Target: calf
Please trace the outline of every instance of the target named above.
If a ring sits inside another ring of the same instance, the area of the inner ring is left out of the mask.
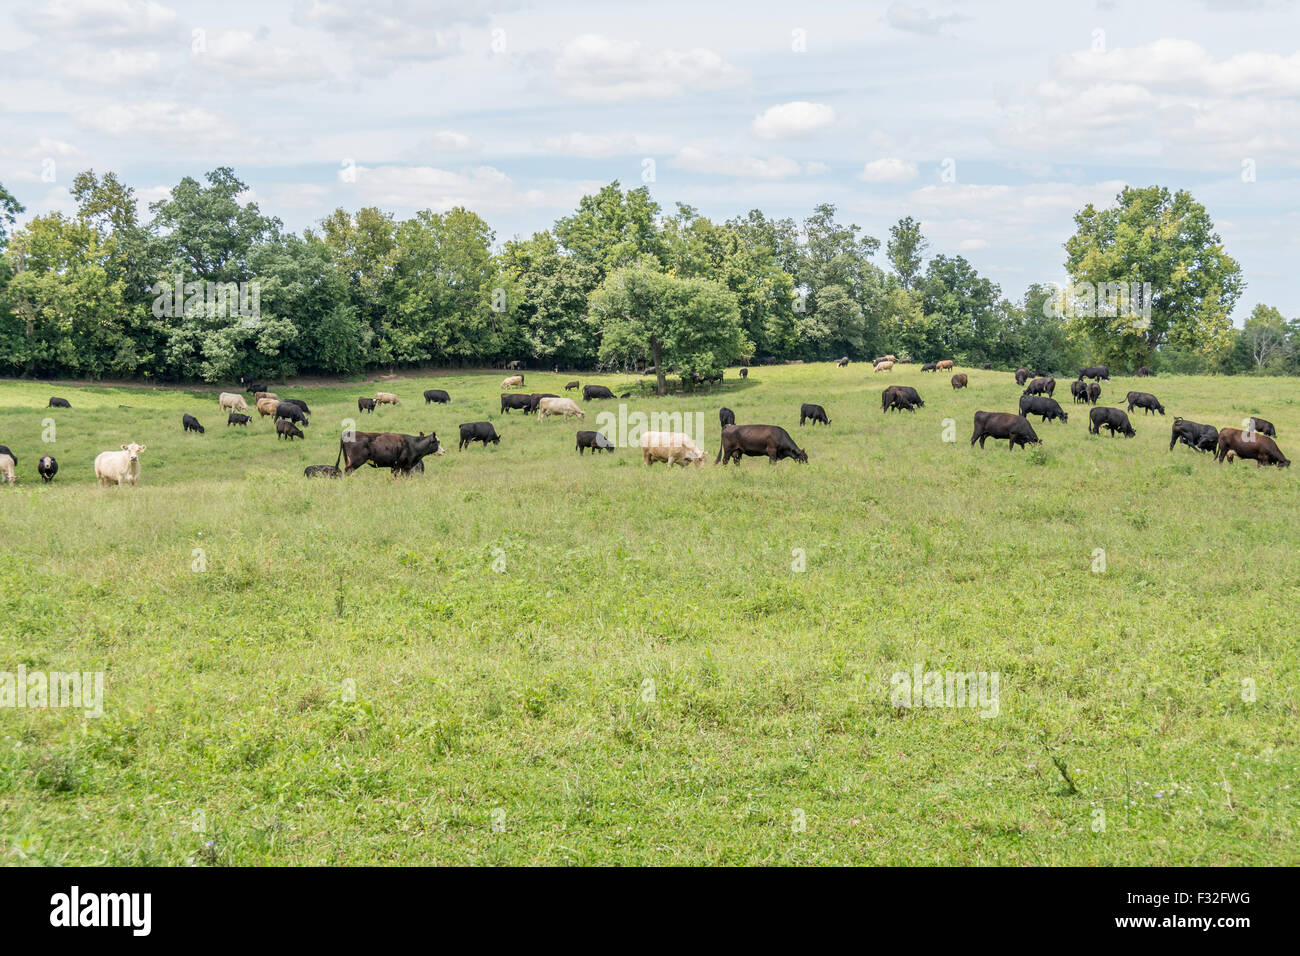
[[[342,477],[342,472],[337,466],[323,465],[314,465],[305,468],[304,473],[305,477],[312,478],[317,477],[334,478],[338,478]]]
[[[460,438],[458,450],[463,450],[471,443],[475,441],[481,442],[485,448],[488,443],[499,445],[500,439],[492,424],[486,421],[464,423],[460,425]]]
[[[240,414],[232,411],[228,416],[228,427],[232,425],[245,426],[252,420],[250,415]]]
[[[936,363],[932,362],[922,364],[920,371],[923,372],[935,372],[937,368]]]
[[[66,399],[58,397],[50,397],[47,407],[67,408],[70,409],[71,407],[70,403]]]
[[[957,373],[952,376],[950,380],[952,386],[954,390],[963,389],[967,387],[968,383],[968,376],[964,373]]]
[[[433,403],[445,404],[451,401],[448,391],[437,389],[428,389],[423,392],[426,404]]]
[[[58,471],[58,464],[55,458],[47,455],[39,459],[38,464],[38,473],[43,480],[47,483],[52,482]]]
[[[1020,414],[1027,417],[1032,414],[1041,416],[1042,422],[1059,419],[1064,422],[1068,422],[1068,415],[1054,399],[1040,396],[1022,395],[1019,402]]]
[[[1093,405],[1099,400],[1101,393],[1101,388],[1098,383],[1092,382],[1087,385],[1087,398],[1089,403]]]
[[[1028,395],[1039,395],[1044,394],[1050,397],[1053,395],[1056,382],[1054,378],[1046,378],[1040,377],[1032,380],[1026,388],[1023,394]]]
[[[735,419],[734,412],[730,409],[726,407],[721,407],[719,413],[721,427],[735,424]]]
[[[747,379],[749,371],[747,367],[742,367],[739,372],[739,378],[743,379]]]
[[[598,431],[577,431],[576,449],[582,455],[587,448],[593,449],[593,454],[605,450],[615,451],[615,447],[604,434]]]
[[[1274,425],[1269,421],[1255,417],[1251,417],[1246,420],[1245,426],[1252,429],[1257,433],[1276,438],[1276,431]]]
[[[751,425],[741,426],[731,425],[722,430],[720,451],[714,463],[721,461],[724,465],[733,460],[738,466],[742,456],[768,456],[770,464],[774,465],[781,459],[789,458],[805,464],[808,459],[807,452],[798,447],[783,427],[772,425]]]
[[[580,383],[577,379],[568,383],[564,387],[564,391],[569,391],[577,389],[580,387]]]
[[[148,446],[134,443],[121,445],[121,450],[101,452],[94,460],[93,466],[98,485],[102,486],[109,485],[136,484],[141,472],[140,455]]]
[[[1022,446],[1041,443],[1028,420],[1024,416],[1011,413],[999,413],[984,411],[976,411],[974,415],[974,429],[970,442],[971,447],[978,441],[981,448],[985,448],[985,440],[990,437],[1009,440],[1009,452],[1018,445]]]
[[[532,401],[531,396],[517,393],[504,393],[500,395],[500,412],[508,414],[511,409],[522,409],[526,414],[532,410]]]
[[[600,385],[588,385],[583,387],[582,391],[584,400],[603,399],[612,399],[615,397],[612,392],[608,387]]]
[[[1256,460],[1258,467],[1266,465],[1276,465],[1280,467],[1289,467],[1290,462],[1281,452],[1274,440],[1270,437],[1258,432],[1253,434],[1238,428],[1225,428],[1220,431],[1216,451],[1216,461],[1221,462],[1226,458],[1230,463],[1233,457]]]
[[[1075,403],[1088,403],[1088,386],[1082,379],[1071,381],[1070,387]]]
[[[924,403],[915,389],[909,386],[892,386],[882,391],[882,413],[896,409],[914,411],[919,407],[924,407]]]
[[[1219,437],[1219,430],[1213,426],[1194,422],[1177,416],[1173,423],[1169,451],[1173,450],[1177,442],[1182,441],[1194,450],[1214,452],[1217,446]]]
[[[1165,415],[1165,410],[1153,394],[1143,392],[1131,391],[1125,396],[1128,403],[1128,412],[1132,412],[1134,407],[1140,407],[1144,409],[1144,415],[1156,410],[1161,415]]]
[[[1113,438],[1117,432],[1129,437],[1133,437],[1135,432],[1130,423],[1127,414],[1121,409],[1109,407],[1093,407],[1090,412],[1090,434],[1099,434],[1102,426],[1109,428]]]
[[[275,423],[278,439],[287,439],[291,441],[295,438],[305,438],[305,434],[296,426],[292,420],[285,418],[278,418]]]
[[[810,420],[815,424],[820,422],[825,425],[831,424],[824,409],[821,405],[805,403],[801,405],[800,420],[800,426],[803,426],[806,420]]]
[[[678,432],[659,432],[647,431],[640,434],[640,442],[643,458],[643,464],[650,466],[661,461],[669,465],[676,464],[684,467],[688,464],[702,465],[706,457],[705,453],[699,449],[688,435]]]
[[[376,407],[376,403],[375,399],[362,397],[357,400],[358,409],[359,413],[363,411],[373,413]]]
[[[203,434],[205,430],[195,417],[189,414],[183,414],[182,421],[184,432],[194,431]]]

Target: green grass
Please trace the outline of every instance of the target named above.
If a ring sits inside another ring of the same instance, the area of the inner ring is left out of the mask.
[[[307,399],[314,411],[305,442],[278,442],[266,421],[227,430],[212,392],[0,383],[0,440],[20,456],[18,486],[0,489],[2,669],[105,671],[105,716],[86,720],[79,711],[0,709],[0,859],[10,864],[713,863],[823,864],[1300,864],[1300,776],[1297,772],[1300,532],[1294,520],[1300,473],[1166,449],[1174,414],[1224,426],[1255,412],[1276,423],[1283,451],[1300,453],[1300,403],[1291,380],[1169,377],[1103,383],[1103,405],[1137,386],[1157,393],[1170,415],[1135,417],[1136,438],[1092,437],[1063,380],[1056,391],[1071,421],[1034,425],[1045,444],[1029,451],[967,446],[974,410],[1014,410],[1019,392],[1009,373],[970,371],[971,389],[954,394],[943,375],[813,365],[760,368],[706,396],[627,399],[631,410],[704,411],[710,465],[689,469],[644,468],[635,450],[578,458],[572,433],[619,403],[589,403],[586,424],[496,414],[499,371],[278,391]],[[410,480],[368,468],[341,482],[304,480],[303,466],[336,461],[340,425],[375,388],[398,392],[404,404],[358,420],[361,430],[436,431],[451,449]],[[1000,712],[891,706],[890,676],[920,663],[927,669],[998,672]],[[809,452],[810,462],[713,467],[719,404],[745,421],[783,424]],[[96,488],[93,456],[130,440],[147,444],[138,488]],[[917,385],[928,404],[919,413],[881,415],[878,394],[887,382]],[[455,451],[457,423],[487,418],[497,423],[501,446]],[[557,392],[573,377],[626,391],[632,378],[528,374],[529,389]],[[797,428],[800,401],[824,403],[833,425]],[[34,465],[48,451],[61,461],[56,483],[43,486]],[[419,393],[431,384],[449,389],[455,404],[425,407]],[[205,422],[207,435],[182,434],[183,411]],[[69,397],[73,410],[45,410],[51,393]],[[44,418],[55,418],[57,441],[42,443]]]

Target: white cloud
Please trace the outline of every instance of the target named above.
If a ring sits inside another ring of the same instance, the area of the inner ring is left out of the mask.
[[[763,180],[776,180],[787,179],[807,174],[818,174],[825,171],[822,163],[811,163],[806,166],[791,158],[783,156],[761,158],[745,155],[734,155],[715,152],[705,148],[689,146],[680,150],[675,161],[680,168],[694,172]]]
[[[1089,50],[1073,52],[1057,59],[1053,70],[1065,80],[1082,83],[1101,82],[1132,84],[1184,93],[1197,92],[1226,97],[1258,94],[1289,97],[1300,96],[1300,52],[1285,57],[1278,54],[1248,51],[1217,60],[1209,51],[1194,41],[1175,38],[1163,38],[1144,45],[1101,52]]]
[[[177,13],[170,8],[149,0],[46,0],[46,2],[30,4],[16,14],[15,19],[23,27],[44,40],[64,40],[90,44],[141,45],[180,36]]]
[[[74,114],[76,121],[83,126],[119,137],[145,136],[165,139],[182,140],[197,146],[234,139],[236,134],[220,117],[200,107],[186,106],[169,101],[153,100],[134,103],[115,103],[83,108]]]
[[[887,8],[885,16],[886,22],[893,28],[904,31],[929,35],[939,35],[953,23],[959,22],[965,18],[956,14],[939,15],[930,13],[925,8],[896,1]]]
[[[627,132],[599,133],[574,132],[545,138],[542,142],[542,148],[549,152],[595,159],[631,155],[645,155],[668,150],[671,146],[671,137],[636,134]]]
[[[357,166],[354,188],[361,202],[391,209],[430,209],[436,212],[444,212],[456,206],[463,206],[481,214],[528,208],[572,208],[585,193],[597,191],[601,184],[592,182],[566,183],[548,189],[522,188],[506,174],[491,166],[480,166],[454,171],[427,166]],[[339,171],[340,182],[346,182],[344,171]]]
[[[473,144],[469,136],[452,130],[439,130],[431,134],[423,145],[424,148],[441,152],[462,152],[470,150]]]
[[[450,56],[460,49],[458,26],[486,22],[487,8],[467,0],[428,4],[413,0],[377,0],[363,4],[351,4],[337,0],[297,0],[291,19],[294,24],[319,30],[332,36],[350,50],[354,69],[366,75],[386,75],[405,65],[430,62]]]
[[[866,163],[859,176],[862,181],[872,183],[904,183],[914,179],[919,175],[917,166],[913,163],[898,158],[884,158]]]
[[[269,32],[264,29],[256,32],[249,30],[234,30],[224,31],[209,39],[203,52],[194,52],[191,57],[195,65],[203,69],[214,69],[232,79],[261,84],[280,84],[288,82],[311,82],[327,79],[331,75],[320,56],[301,53],[295,48],[273,43],[270,39]]]
[[[584,34],[568,42],[554,64],[554,76],[561,91],[575,98],[608,102],[628,100],[676,97],[689,91],[718,89],[737,83],[742,75],[714,51],[705,48],[652,50],[635,41],[617,41],[597,34]]]
[[[65,76],[102,85],[118,84],[157,75],[162,62],[161,56],[156,50],[136,51],[115,48],[107,50],[84,50],[73,57],[49,62],[50,66],[62,72]]]
[[[830,105],[801,101],[796,101],[770,107],[754,119],[752,129],[756,136],[763,139],[780,139],[804,135],[829,127],[835,121],[835,111]]]

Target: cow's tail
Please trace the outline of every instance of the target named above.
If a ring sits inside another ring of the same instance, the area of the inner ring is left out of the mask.
[[[339,453],[334,466],[337,470],[341,461],[343,450],[343,440],[340,436],[339,449]]]

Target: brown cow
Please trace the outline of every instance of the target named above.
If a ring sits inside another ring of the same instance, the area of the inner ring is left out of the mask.
[[[1282,453],[1273,439],[1257,432],[1251,435],[1241,429],[1228,427],[1220,430],[1216,454],[1216,461],[1221,462],[1226,458],[1230,463],[1232,458],[1255,459],[1258,467],[1265,465],[1276,465],[1280,467],[1288,467],[1290,462]]]
[[[264,397],[257,400],[256,406],[259,413],[260,417],[274,416],[280,403],[278,399],[268,397]]]
[[[966,388],[968,384],[968,376],[964,373],[956,373],[951,378],[951,383],[954,390]]]
[[[349,475],[358,468],[367,463],[376,468],[391,468],[394,475],[409,473],[427,454],[438,454],[440,448],[436,433],[426,435],[422,432],[417,436],[393,433],[370,433],[357,431],[350,433],[346,431],[340,441],[340,451],[335,467],[346,457],[345,475]]]
[[[943,360],[936,363],[936,369],[941,371],[944,370],[949,370],[953,369],[955,364],[953,360]]]
[[[892,369],[895,363],[892,361],[884,360],[875,365],[874,370],[875,372],[884,371],[888,371]]]

